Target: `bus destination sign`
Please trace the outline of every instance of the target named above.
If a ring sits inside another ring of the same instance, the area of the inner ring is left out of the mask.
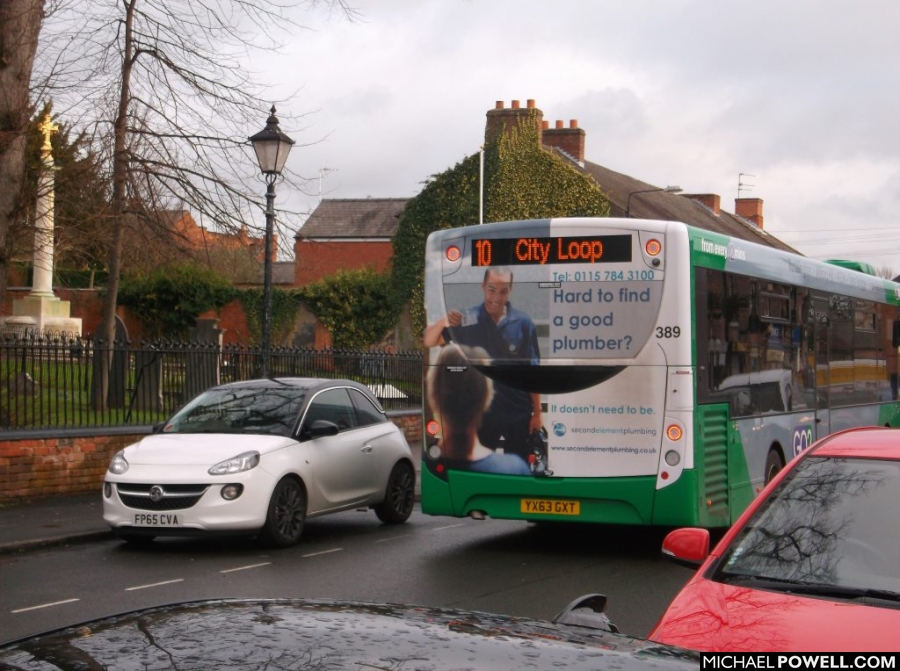
[[[472,239],[472,266],[546,265],[551,264],[632,262],[632,238],[630,234],[613,235],[566,237],[530,237],[495,239]]]

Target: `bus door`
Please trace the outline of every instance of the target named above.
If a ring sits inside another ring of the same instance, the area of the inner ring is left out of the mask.
[[[830,353],[830,326],[829,303],[828,297],[824,295],[813,294],[811,319],[812,323],[814,346],[815,386],[815,429],[814,441],[830,433],[830,395],[831,371],[829,363]]]

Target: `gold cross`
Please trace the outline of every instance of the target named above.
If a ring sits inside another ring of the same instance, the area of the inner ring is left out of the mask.
[[[52,122],[51,118],[48,112],[39,125],[39,129],[44,136],[44,139],[42,149],[48,152],[51,150],[50,138],[51,134],[57,132],[60,127]]]

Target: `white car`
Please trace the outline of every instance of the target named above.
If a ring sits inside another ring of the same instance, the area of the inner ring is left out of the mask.
[[[411,451],[401,430],[390,421],[369,389],[353,381],[304,378],[284,378],[247,381],[218,386],[195,397],[157,432],[118,452],[110,462],[103,489],[103,518],[123,540],[143,543],[162,535],[257,534],[269,545],[286,548],[299,540],[306,518],[362,507],[372,507],[382,523],[401,524],[410,517],[414,501],[415,475]]]

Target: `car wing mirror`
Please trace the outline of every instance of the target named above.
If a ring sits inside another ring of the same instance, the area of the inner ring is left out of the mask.
[[[602,594],[588,594],[574,600],[553,618],[552,622],[559,625],[583,627],[598,630],[618,633],[618,628],[612,623],[604,612],[608,597]]]
[[[312,438],[335,435],[339,433],[339,428],[337,424],[323,419],[316,420],[303,432],[306,437]]]
[[[677,564],[696,569],[705,561],[709,554],[710,548],[710,535],[708,530],[697,528],[682,528],[670,532],[664,539],[662,549],[663,556]]]

